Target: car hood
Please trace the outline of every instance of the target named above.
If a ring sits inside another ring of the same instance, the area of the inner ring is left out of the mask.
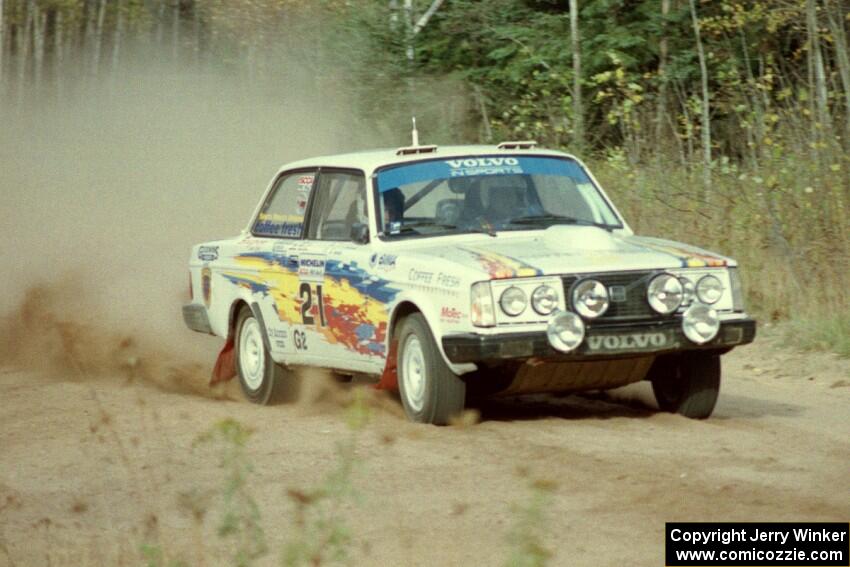
[[[556,225],[529,236],[501,232],[496,238],[486,236],[461,241],[452,246],[442,242],[438,247],[434,241],[421,241],[414,245],[415,253],[456,264],[459,269],[475,269],[494,279],[574,273],[637,270],[644,270],[735,265],[733,260],[699,248],[668,240],[617,234],[596,227]]]

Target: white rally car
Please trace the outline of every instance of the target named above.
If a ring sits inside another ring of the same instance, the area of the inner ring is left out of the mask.
[[[284,388],[292,366],[321,366],[345,375],[372,376],[382,386],[398,390],[407,415],[414,421],[443,424],[462,411],[469,396],[608,389],[650,379],[660,408],[696,418],[709,417],[717,400],[721,373],[719,355],[754,339],[756,324],[745,312],[736,261],[677,242],[636,236],[585,166],[572,155],[537,148],[533,142],[511,142],[493,146],[417,146],[309,159],[283,166],[265,191],[247,227],[236,237],[194,246],[190,263],[192,302],[183,307],[184,320],[191,329],[228,339],[216,365],[214,381],[237,375],[247,398],[265,404]]]

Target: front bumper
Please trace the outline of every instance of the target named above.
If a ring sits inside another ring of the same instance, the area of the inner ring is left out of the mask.
[[[202,305],[191,303],[183,305],[182,312],[184,321],[188,328],[197,332],[209,334],[213,334],[210,324],[207,309]]]
[[[681,328],[681,318],[647,323],[634,323],[588,327],[584,341],[577,349],[569,353],[563,353],[551,347],[545,331],[491,335],[471,333],[445,336],[442,340],[443,349],[451,363],[477,363],[500,362],[533,358],[560,361],[600,360],[700,350],[714,350],[727,351],[734,347],[752,342],[756,333],[756,322],[752,319],[739,319],[722,322],[716,338],[706,344],[698,345],[687,339]]]

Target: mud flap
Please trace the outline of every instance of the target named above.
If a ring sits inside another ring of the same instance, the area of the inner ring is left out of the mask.
[[[210,384],[212,386],[229,380],[236,376],[235,351],[235,342],[232,333],[227,339],[224,346],[218,356],[214,367],[212,373]]]
[[[394,392],[398,392],[397,358],[398,340],[392,340],[390,344],[386,365],[379,381],[373,388],[380,390],[389,390]]]

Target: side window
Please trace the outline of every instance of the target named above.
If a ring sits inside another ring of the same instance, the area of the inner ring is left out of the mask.
[[[366,224],[368,219],[366,204],[365,178],[363,174],[345,173],[322,173],[319,177],[315,203],[312,209],[309,227],[308,237],[313,239],[335,241],[346,241],[350,239],[351,227],[356,223]]]
[[[255,235],[292,238],[300,238],[303,230],[304,219],[315,176],[315,172],[300,172],[282,176],[278,181],[260,211],[252,230]]]

